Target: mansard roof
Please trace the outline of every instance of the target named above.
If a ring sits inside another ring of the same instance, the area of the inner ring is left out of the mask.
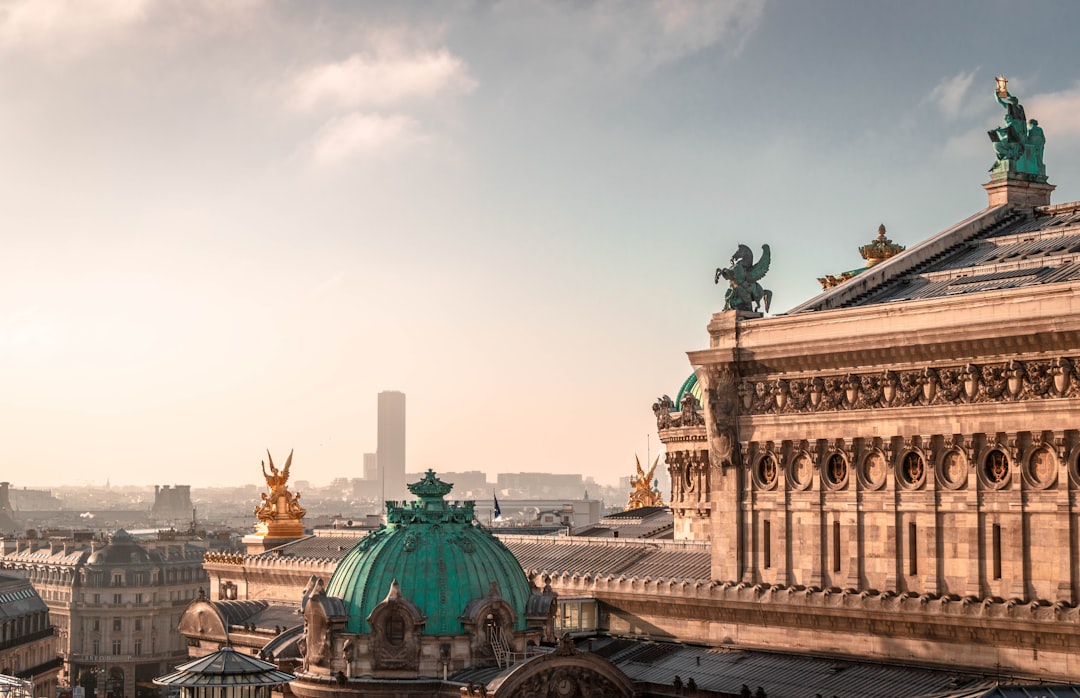
[[[1080,281],[1080,201],[1059,205],[1030,208],[991,207],[840,284],[790,311],[789,315],[832,309],[949,297],[986,291],[995,291]]]

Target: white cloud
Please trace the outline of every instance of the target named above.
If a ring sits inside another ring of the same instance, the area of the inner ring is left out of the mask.
[[[47,48],[60,53],[76,52],[110,39],[116,32],[144,20],[151,0],[4,0],[0,5],[0,43],[7,47],[36,48]]]
[[[311,147],[311,157],[318,165],[333,165],[358,155],[376,153],[387,148],[404,146],[424,140],[424,135],[417,120],[401,114],[386,115],[375,113],[354,112],[331,120],[315,134]]]
[[[968,111],[969,100],[967,98],[968,92],[975,76],[976,70],[966,72],[962,71],[951,77],[943,79],[928,95],[927,100],[935,104],[947,119],[956,119],[963,113]]]
[[[245,28],[263,0],[118,0],[0,0],[0,50],[32,52],[51,60],[76,58],[132,38],[152,42],[158,50],[162,47],[162,42],[171,43],[178,37],[203,36],[221,31]]]
[[[292,82],[291,101],[296,108],[307,109],[324,104],[347,108],[368,107],[383,107],[408,101],[425,100],[444,94],[459,94],[471,92],[476,86],[476,81],[471,78],[464,62],[445,49],[421,52],[408,56],[383,56],[355,54],[340,62],[323,64],[305,71]]]
[[[594,60],[598,58],[610,69],[632,72],[643,69],[652,69],[715,45],[727,43],[731,53],[738,53],[747,39],[755,32],[763,14],[764,0],[731,0],[723,2],[712,0],[654,0],[650,2],[626,2],[622,0],[596,0],[590,3],[560,5],[562,14],[540,13],[557,21],[567,35],[584,34],[574,45],[590,47],[585,55]]]
[[[652,6],[656,21],[662,30],[653,40],[655,44],[653,54],[655,60],[666,62],[700,50],[722,41],[734,38],[734,51],[741,49],[743,42],[756,28],[760,21],[764,7],[764,0],[738,0],[731,2],[716,2],[712,0],[656,0]]]
[[[1077,116],[1080,112],[1080,82],[1071,88],[1057,92],[1035,95],[1029,100],[1023,100],[1028,118],[1036,118],[1047,135],[1048,143],[1052,143],[1055,138],[1070,139],[1080,137],[1080,120]]]

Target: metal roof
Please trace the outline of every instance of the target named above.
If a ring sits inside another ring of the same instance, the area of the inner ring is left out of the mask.
[[[1080,201],[1069,204],[1037,208],[1028,212],[1014,212],[1004,218],[987,220],[984,225],[960,229],[960,233],[943,240],[939,250],[929,255],[918,246],[889,259],[891,268],[896,270],[856,295],[848,295],[836,305],[822,303],[829,296],[842,296],[845,292],[839,287],[792,311],[793,313],[830,307],[848,307],[945,297],[971,293],[1029,287],[1058,283],[1080,281]]]
[[[295,680],[295,676],[278,670],[274,665],[243,654],[230,647],[226,647],[214,653],[178,666],[174,673],[155,678],[153,682],[158,685],[165,685],[195,687],[248,686],[277,685]]]
[[[618,648],[607,658],[635,682],[672,685],[677,675],[684,685],[692,678],[698,689],[738,694],[743,684],[754,691],[760,686],[770,698],[813,698],[817,696],[843,696],[847,698],[907,698],[977,685],[986,686],[985,678],[947,670],[901,666],[761,651],[691,646],[674,643],[637,642],[608,638],[592,641],[595,653],[604,653],[605,646],[610,643]]]

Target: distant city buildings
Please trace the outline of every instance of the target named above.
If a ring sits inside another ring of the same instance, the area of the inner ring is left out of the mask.
[[[10,483],[6,482],[0,482],[0,531],[13,532],[17,529],[17,525],[15,521],[14,514],[9,498],[9,489]]]
[[[377,481],[378,477],[377,453],[365,453],[363,456],[363,463],[362,478],[363,480],[372,482]]]
[[[381,493],[379,497],[380,502],[388,500],[405,500],[409,494],[406,488],[406,411],[405,394],[398,391],[383,391],[378,394],[377,454],[376,459]]]
[[[193,506],[191,499],[191,485],[166,486],[154,486],[155,496],[154,503],[151,509],[151,516],[156,520],[190,520],[194,518]]]

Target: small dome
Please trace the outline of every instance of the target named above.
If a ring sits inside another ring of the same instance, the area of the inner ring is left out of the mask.
[[[429,469],[423,480],[408,487],[420,500],[405,504],[387,502],[387,525],[367,535],[341,560],[326,589],[326,596],[342,598],[347,613],[346,632],[364,634],[372,632],[367,617],[388,595],[394,582],[398,584],[401,596],[417,606],[426,617],[423,630],[424,635],[456,635],[464,632],[461,619],[471,601],[488,596],[495,584],[499,593],[516,613],[514,629],[524,631],[526,624],[525,609],[532,590],[522,568],[512,553],[490,533],[473,522],[474,515],[473,502],[450,504],[443,499],[453,486],[440,480]]]
[[[157,553],[150,553],[136,543],[136,539],[123,529],[119,529],[111,536],[108,544],[92,553],[87,560],[87,565],[104,564],[145,564],[158,560]]]

